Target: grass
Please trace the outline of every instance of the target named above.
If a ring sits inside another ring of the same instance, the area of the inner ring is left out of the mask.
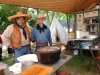
[[[72,75],[99,75],[95,66],[94,63],[92,64],[90,69],[88,72],[89,61],[90,63],[90,58],[91,56],[89,52],[87,51],[85,52],[84,50],[83,55],[84,53],[83,59],[80,55],[74,56],[73,57],[69,62],[67,62],[61,69],[65,70],[64,69],[70,72],[71,74]]]
[[[83,61],[80,56],[74,56],[69,62],[64,65],[70,69],[68,70],[74,71],[75,74],[80,73],[79,75],[84,75],[82,74],[86,75],[83,73],[88,73],[88,69],[89,61],[89,57],[85,56],[83,57]],[[97,69],[93,66],[91,69],[92,71],[91,72],[95,73],[95,74],[96,75],[96,74],[97,73],[95,69]],[[95,70],[93,70],[93,69],[94,69]]]
[[[89,61],[89,57],[85,56],[82,58],[79,56],[75,56],[67,63],[66,64],[67,66],[79,69],[81,69],[81,67],[83,71],[86,70],[87,65],[88,67]]]
[[[3,63],[8,64],[6,65],[10,66],[14,64],[14,58],[13,54],[8,55],[7,50],[3,50],[3,55],[2,53],[3,58],[2,59]]]
[[[5,58],[3,58],[3,63],[5,63],[9,66],[13,65],[14,63],[14,57],[13,56],[9,56]]]

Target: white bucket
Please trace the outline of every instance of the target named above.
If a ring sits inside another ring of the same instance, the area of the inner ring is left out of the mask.
[[[78,55],[78,50],[75,50],[73,51],[74,55]]]

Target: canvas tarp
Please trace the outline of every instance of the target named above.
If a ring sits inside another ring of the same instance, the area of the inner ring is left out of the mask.
[[[57,17],[54,17],[50,27],[51,35],[53,44],[54,43],[58,42],[56,40],[57,34],[60,39],[60,42],[64,44],[68,44],[67,43],[68,38],[70,38],[70,35],[66,32],[64,28],[59,22],[56,18]]]
[[[0,0],[0,3],[9,4],[21,6],[32,7],[33,8],[37,8],[41,9],[54,11],[66,13],[73,13],[81,11],[87,10],[94,7],[97,3],[99,3],[100,0]]]

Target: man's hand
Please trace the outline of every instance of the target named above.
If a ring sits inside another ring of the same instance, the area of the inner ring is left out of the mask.
[[[36,47],[36,42],[32,42],[34,47]]]
[[[0,42],[0,48],[2,48],[2,44]]]

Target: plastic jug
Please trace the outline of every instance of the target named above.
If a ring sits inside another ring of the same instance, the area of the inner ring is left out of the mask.
[[[74,55],[78,55],[78,50],[75,50],[73,51]]]

